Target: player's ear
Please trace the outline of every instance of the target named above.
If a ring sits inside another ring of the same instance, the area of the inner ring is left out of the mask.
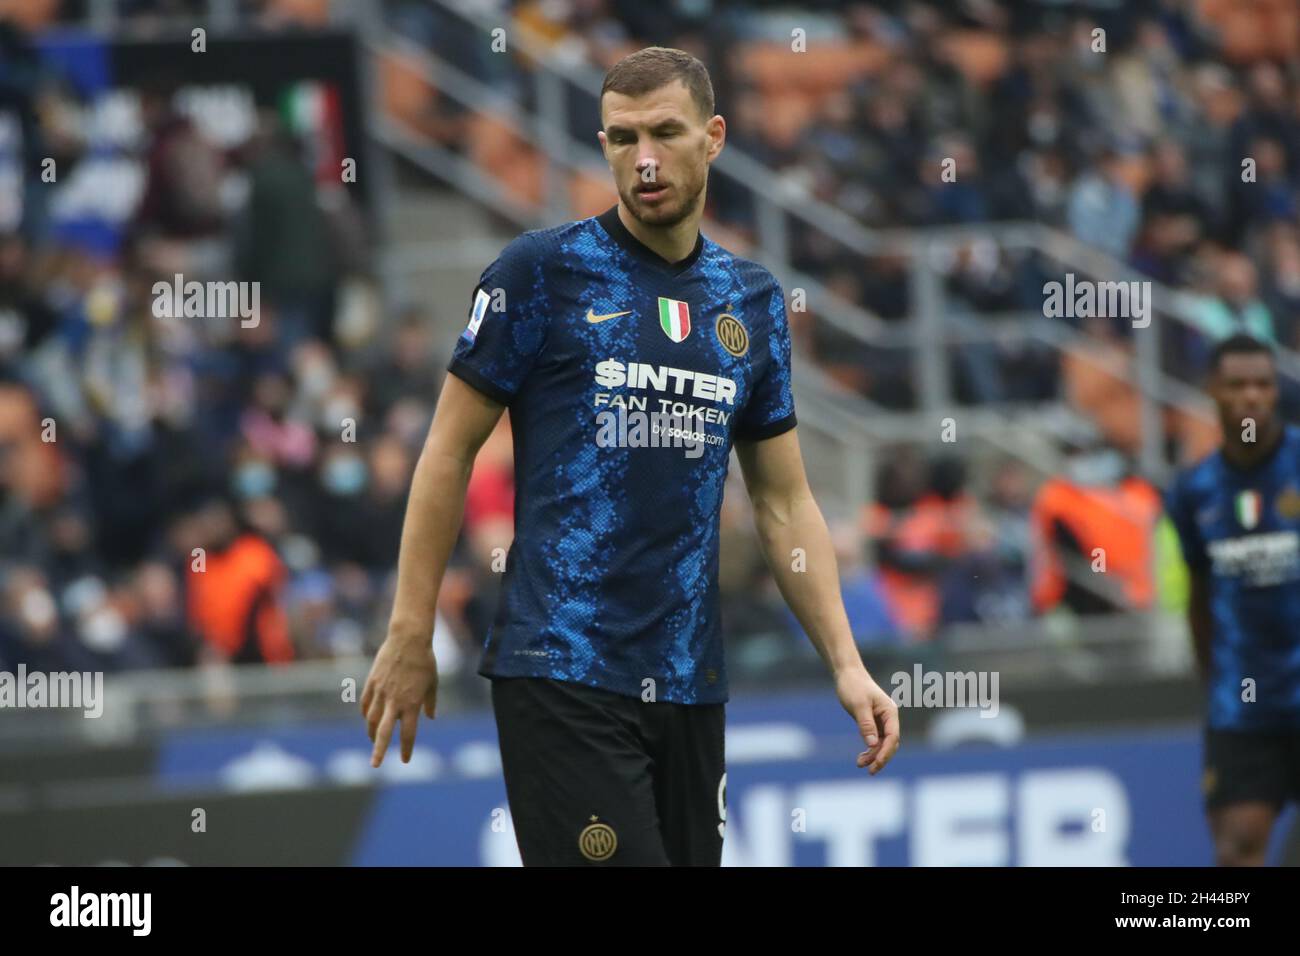
[[[714,115],[706,123],[706,134],[709,140],[709,146],[707,158],[710,163],[720,154],[725,143],[726,133],[726,126],[725,119],[720,115]]]
[[[601,147],[602,153],[608,162],[608,142],[606,134],[603,130],[597,130],[597,135],[598,141]]]

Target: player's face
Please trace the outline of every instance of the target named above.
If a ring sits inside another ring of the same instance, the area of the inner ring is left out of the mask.
[[[1278,389],[1272,357],[1262,352],[1224,355],[1211,382],[1210,392],[1217,405],[1225,434],[1240,433],[1246,419],[1254,420],[1257,430],[1263,430],[1270,425],[1278,401]]]
[[[650,226],[671,227],[697,211],[704,197],[708,166],[720,152],[725,138],[725,121],[719,116],[703,119],[684,83],[676,81],[658,89],[637,97],[607,91],[601,104],[605,129],[597,134],[614,176],[616,188],[623,204],[638,221]]]

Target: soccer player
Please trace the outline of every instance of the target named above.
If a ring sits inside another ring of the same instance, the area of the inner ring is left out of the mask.
[[[1210,393],[1216,403],[1224,438],[1221,449],[1180,474],[1167,495],[1167,509],[1180,537],[1191,580],[1189,618],[1199,670],[1208,687],[1203,788],[1208,819],[1219,865],[1264,865],[1272,826],[1287,799],[1300,799],[1300,429],[1284,425],[1278,417],[1278,385],[1273,355],[1266,344],[1245,335],[1235,335],[1219,343],[1212,352]]]
[[[867,745],[856,764],[877,773],[900,745],[897,707],[865,670],[847,623],[829,531],[805,481],[791,391],[791,346],[781,286],[763,267],[735,256],[699,233],[708,169],[724,146],[725,130],[704,65],[683,51],[649,47],[618,62],[604,78],[598,139],[614,176],[619,202],[599,216],[521,235],[481,275],[413,481],[400,549],[395,609],[361,699],[378,766],[400,719],[402,760],[410,759],[420,709],[434,716],[438,674],[429,643],[439,583],[460,524],[466,486],[476,452],[507,407],[511,416],[516,476],[515,535],[479,672],[490,679],[508,799],[524,865],[719,865],[725,826],[724,705],[728,695],[719,618],[718,573],[720,508],[731,449],[737,450],[764,552],[785,598],[833,674],[835,690]]]

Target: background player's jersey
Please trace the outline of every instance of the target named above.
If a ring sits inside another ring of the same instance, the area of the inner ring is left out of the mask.
[[[1267,460],[1250,469],[1234,468],[1218,451],[1181,474],[1167,495],[1167,510],[1178,531],[1188,566],[1208,573],[1213,630],[1208,709],[1208,726],[1218,729],[1300,728],[1300,430],[1287,426],[1276,450]],[[1242,699],[1247,689],[1246,680],[1254,681],[1254,702]]]
[[[641,697],[653,681],[655,699],[681,703],[713,703],[727,700],[717,582],[720,509],[732,440],[775,437],[796,425],[790,383],[790,341],[781,287],[762,266],[736,257],[701,235],[688,259],[671,265],[634,238],[619,221],[616,207],[603,215],[519,236],[482,275],[448,370],[510,409],[516,469],[515,537],[507,559],[500,605],[488,636],[480,672],[489,676],[539,676],[582,683]],[[686,439],[662,433],[674,423]],[[675,422],[655,421],[655,414],[678,416]]]

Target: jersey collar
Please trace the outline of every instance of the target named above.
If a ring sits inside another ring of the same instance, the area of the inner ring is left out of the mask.
[[[624,225],[618,215],[618,206],[616,205],[605,212],[596,217],[596,221],[613,240],[630,254],[643,262],[674,275],[679,275],[694,265],[702,252],[704,242],[702,233],[698,233],[694,248],[688,256],[676,262],[670,262],[641,242]]]

